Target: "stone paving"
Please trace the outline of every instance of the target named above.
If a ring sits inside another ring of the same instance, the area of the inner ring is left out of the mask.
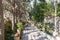
[[[53,37],[41,31],[38,30],[40,29],[38,29],[34,26],[27,26],[29,27],[25,27],[23,31],[23,34],[21,40],[54,40]]]

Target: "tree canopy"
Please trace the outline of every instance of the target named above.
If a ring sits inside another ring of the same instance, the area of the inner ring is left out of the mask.
[[[41,3],[37,3],[36,7],[34,7],[32,11],[30,12],[32,12],[31,15],[31,19],[35,21],[36,22],[43,22],[45,16],[51,16],[51,15],[54,11],[54,6],[52,4],[48,4],[44,2],[39,2]]]

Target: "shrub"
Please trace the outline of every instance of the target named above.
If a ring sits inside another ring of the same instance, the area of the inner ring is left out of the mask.
[[[51,35],[52,35],[53,29],[53,27],[50,22],[46,22],[45,25],[45,32]]]
[[[45,22],[47,23],[37,23],[36,25],[39,30],[40,28],[40,31],[43,31],[47,33],[48,34],[52,35],[53,29],[53,27],[51,23],[49,22]],[[43,28],[44,28],[44,29],[43,30]]]
[[[15,34],[17,31],[17,27],[18,29],[17,24],[18,23],[15,23],[14,30]]]
[[[4,39],[7,40],[14,40],[12,35],[13,35],[12,29],[12,25],[10,20],[8,19],[9,20],[4,20],[4,27],[5,25],[4,34]]]
[[[43,25],[41,23],[37,23],[36,25],[38,29],[40,29],[42,32]]]
[[[18,28],[23,29],[23,26],[26,24],[24,22],[20,21],[16,23],[14,29],[15,34],[16,33]]]
[[[22,29],[23,27],[23,23],[22,22],[18,22],[17,25],[18,28]]]

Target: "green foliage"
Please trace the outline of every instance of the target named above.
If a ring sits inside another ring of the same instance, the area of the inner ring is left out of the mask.
[[[53,4],[49,4],[49,2],[46,6],[46,10],[44,14],[46,16],[54,16],[52,14],[55,12],[54,7],[54,5]]]
[[[32,14],[31,18],[34,22],[35,20],[36,25],[41,31],[45,30],[46,33],[51,35],[53,30],[52,25],[51,27],[51,23],[43,23],[44,21],[44,17],[47,16],[52,16],[53,14],[51,13],[54,13],[54,6],[52,4],[48,4],[44,2],[39,2],[41,3],[38,3],[32,11],[32,12],[31,16]],[[44,27],[44,25],[45,25],[45,26]],[[43,30],[43,28],[44,28],[44,29]]]
[[[59,16],[60,18],[60,12],[58,12],[57,16]]]
[[[53,29],[53,28],[50,22],[43,23],[45,24],[45,32],[51,35],[52,35]]]
[[[18,28],[22,29],[23,27],[23,23],[22,22],[18,22],[17,25]]]
[[[12,30],[12,24],[10,20],[6,21],[8,20],[4,20],[4,24],[5,28],[4,31],[5,29],[4,34],[4,39],[7,40],[14,40],[14,34]],[[19,22],[15,24],[14,31],[16,33],[18,28],[22,29],[24,24],[23,22]]]
[[[24,24],[25,26],[25,22],[20,21],[16,23],[14,29],[15,34],[16,33],[18,28],[20,28],[22,31]]]
[[[12,25],[10,20],[6,21],[8,20],[3,20],[5,21],[4,24],[5,27],[4,32],[4,39],[7,40],[13,40],[13,35],[12,37],[13,34],[12,29]]]
[[[52,35],[53,29],[52,24],[48,22],[44,23],[37,23],[36,25],[39,30],[40,28],[40,31],[43,31],[50,35]],[[43,29],[44,27],[44,31]]]
[[[40,29],[42,32],[43,30],[42,29],[44,26],[44,24],[42,23],[37,23],[36,25],[38,29]]]
[[[32,11],[32,17],[31,15],[32,20],[34,20],[36,22],[43,22],[44,19],[44,15],[46,7],[46,3],[42,2],[36,5],[36,6]]]
[[[50,35],[52,35],[52,33],[47,30],[45,30],[46,33]]]
[[[45,16],[52,16],[52,13],[54,13],[54,6],[52,4],[48,4],[44,2],[39,2],[41,3],[37,3],[37,4],[31,12],[30,16],[31,14],[31,19],[35,21],[36,23],[41,22],[43,22]]]
[[[45,2],[45,0],[44,0],[40,0],[38,1]]]
[[[57,12],[59,13],[56,15],[60,17],[60,4],[58,4]]]
[[[17,32],[18,26],[17,28],[17,23],[15,23],[14,30],[15,34]]]
[[[49,29],[50,31],[50,29],[53,30],[52,23],[48,22],[45,22],[47,23],[43,23],[45,24],[45,28]]]

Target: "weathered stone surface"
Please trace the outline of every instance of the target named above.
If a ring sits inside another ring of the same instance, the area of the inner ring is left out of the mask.
[[[51,36],[41,31],[34,26],[29,26],[31,27],[25,27],[23,31],[22,39],[20,40],[53,40],[55,39]]]

